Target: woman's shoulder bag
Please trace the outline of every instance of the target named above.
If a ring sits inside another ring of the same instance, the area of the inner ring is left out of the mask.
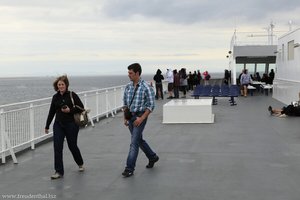
[[[70,95],[73,106],[74,109],[75,107],[79,109],[80,110],[82,111],[78,113],[75,113],[74,115],[74,119],[76,124],[81,127],[85,127],[88,123],[88,115],[87,115],[89,110],[87,110],[77,105],[75,105],[72,93],[72,91],[70,91]]]

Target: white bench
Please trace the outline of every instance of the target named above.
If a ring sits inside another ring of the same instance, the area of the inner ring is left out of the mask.
[[[214,114],[212,114],[212,99],[176,99],[170,101],[163,106],[163,123],[214,123]]]

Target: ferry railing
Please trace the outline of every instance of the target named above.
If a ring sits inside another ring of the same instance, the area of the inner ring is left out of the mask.
[[[262,32],[239,32],[235,31],[232,37],[230,47],[231,51],[233,48],[233,46],[237,46],[254,45],[277,45],[278,38],[276,34],[280,33],[278,31],[271,33],[273,34]]]
[[[50,129],[49,134],[45,134],[44,129],[51,101],[51,97],[47,98],[39,99],[36,100],[4,105],[0,106],[0,151],[2,163],[6,163],[6,157],[10,154],[14,163],[17,163],[15,153],[28,148],[34,149],[37,143],[52,137],[53,131],[50,125]],[[101,89],[79,92],[77,93],[80,97],[85,107],[90,109],[89,117],[92,126],[94,121],[98,121],[104,117],[114,116],[123,106],[123,101],[122,101],[125,85]]]

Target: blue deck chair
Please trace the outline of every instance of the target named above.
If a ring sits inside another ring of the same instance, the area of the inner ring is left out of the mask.
[[[238,97],[239,95],[239,87],[236,85],[231,85],[229,91],[230,100],[231,106],[236,105],[237,105],[234,99],[234,97]]]
[[[228,97],[229,93],[229,86],[227,85],[222,85],[221,88],[221,96],[224,97]]]
[[[211,96],[211,92],[212,86],[210,85],[205,85],[203,89],[203,95],[202,96],[206,97]]]
[[[211,95],[213,98],[212,103],[213,105],[217,105],[218,100],[215,98],[218,97],[221,95],[220,88],[220,86],[218,85],[214,85],[213,87],[212,85]]]
[[[197,99],[202,95],[203,91],[203,86],[201,85],[197,85],[194,89],[193,94],[190,96],[192,96],[196,99]]]

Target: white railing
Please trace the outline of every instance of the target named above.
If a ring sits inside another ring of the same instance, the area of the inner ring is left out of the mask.
[[[15,164],[18,163],[14,153],[28,148],[34,149],[36,143],[51,137],[53,132],[51,127],[49,134],[45,134],[44,131],[46,121],[51,101],[51,97],[47,98],[24,102],[4,105],[0,107],[0,152],[2,160],[2,163],[5,163],[9,152]],[[125,86],[123,86],[80,92],[78,93],[85,107],[90,109],[89,117],[91,122],[98,121],[102,117],[114,116],[122,107],[123,103],[122,99]]]
[[[230,45],[231,49],[235,46],[254,45],[276,45],[278,40],[278,37],[274,33],[270,34],[263,32],[234,32],[233,36],[232,37],[231,43]],[[278,34],[278,32],[275,33]]]

